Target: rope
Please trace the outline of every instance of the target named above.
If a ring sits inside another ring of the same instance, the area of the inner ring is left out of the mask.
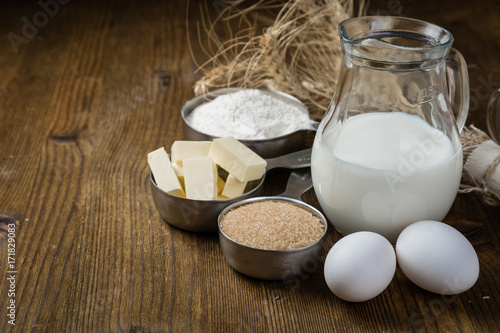
[[[480,195],[484,203],[491,206],[495,206],[500,205],[500,194],[495,192],[488,187],[488,181],[490,177],[494,172],[500,163],[500,156],[499,154],[488,168],[484,176],[480,179],[477,178],[471,175],[469,171],[464,168],[463,173],[462,181],[459,188],[458,193],[476,193]],[[471,129],[464,128],[461,137],[464,152],[464,156],[468,157],[472,151],[478,147],[482,143],[489,140],[489,136],[485,133],[471,125]]]

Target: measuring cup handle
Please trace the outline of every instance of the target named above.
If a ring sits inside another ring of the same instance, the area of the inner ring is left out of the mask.
[[[303,150],[291,153],[274,158],[266,159],[267,165],[266,169],[269,170],[276,168],[282,168],[293,169],[302,168],[310,166],[311,162],[311,153],[312,149],[308,148]]]
[[[461,132],[465,124],[469,109],[470,95],[468,73],[466,63],[464,58],[460,52],[454,48],[451,48],[446,63],[446,70],[448,85],[449,100],[456,119],[459,132]]]
[[[288,181],[286,189],[281,195],[282,196],[296,199],[301,200],[302,195],[313,187],[311,172],[310,167],[307,168],[299,169],[292,172]]]

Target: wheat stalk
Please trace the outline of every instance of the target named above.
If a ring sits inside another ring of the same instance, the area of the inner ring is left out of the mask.
[[[333,95],[340,69],[342,55],[337,27],[340,22],[352,16],[354,12],[353,0],[293,0],[280,4],[279,10],[271,25],[264,29],[261,35],[257,33],[258,17],[254,12],[278,8],[278,1],[262,0],[247,9],[235,10],[242,1],[226,1],[228,7],[210,24],[205,23],[204,28],[207,38],[215,46],[216,52],[208,50],[209,60],[197,68],[203,76],[195,83],[194,90],[197,95],[203,94],[215,89],[226,87],[263,87],[288,93],[300,99],[308,106],[312,118],[321,119]],[[223,22],[229,23],[230,20],[237,20],[245,27],[224,42],[215,34],[214,25]],[[361,13],[366,2],[362,1],[359,6]]]

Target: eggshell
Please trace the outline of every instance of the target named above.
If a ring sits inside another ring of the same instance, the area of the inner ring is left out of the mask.
[[[390,283],[395,273],[396,265],[396,256],[392,245],[387,239],[376,233],[363,231],[350,234],[339,240],[330,250],[326,258],[324,268],[324,273],[326,282],[331,291],[337,296],[347,301],[354,302],[359,302],[366,301],[375,297],[385,290]]]
[[[401,269],[408,279],[420,287],[434,293],[445,295],[453,295],[466,291],[474,285],[479,275],[479,263],[477,255],[472,245],[459,231],[445,223],[427,220],[414,223],[405,228],[399,236],[396,245],[397,260]]]

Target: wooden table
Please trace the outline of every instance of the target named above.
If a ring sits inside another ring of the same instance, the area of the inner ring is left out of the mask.
[[[0,332],[46,331],[51,332],[117,332],[121,331],[228,332],[258,331],[289,332],[353,331],[360,332],[500,332],[500,208],[485,206],[475,194],[459,194],[446,220],[467,236],[477,251],[481,265],[480,277],[473,288],[457,296],[445,297],[427,292],[411,284],[399,269],[387,290],[371,301],[355,304],[339,300],[328,290],[321,269],[298,280],[269,282],[248,278],[234,271],[222,257],[216,234],[197,234],[178,230],[161,220],[152,202],[148,179],[147,152],[182,138],[180,107],[194,95],[192,88],[197,76],[186,38],[191,38],[194,51],[199,53],[194,22],[200,19],[198,4],[193,0],[189,6],[189,35],[186,26],[186,3],[182,1],[49,1],[1,4],[0,16],[0,169]],[[469,65],[472,104],[468,123],[485,130],[485,107],[490,90],[500,87],[500,7],[499,2],[382,0],[372,1],[369,11],[410,16],[434,22],[452,31],[456,39],[454,44],[464,55]],[[277,177],[266,189],[267,193],[277,193],[284,178]],[[327,240],[328,248],[341,237],[331,228]],[[312,191],[303,198],[314,205],[319,206]],[[207,2],[211,9],[219,2]]]

